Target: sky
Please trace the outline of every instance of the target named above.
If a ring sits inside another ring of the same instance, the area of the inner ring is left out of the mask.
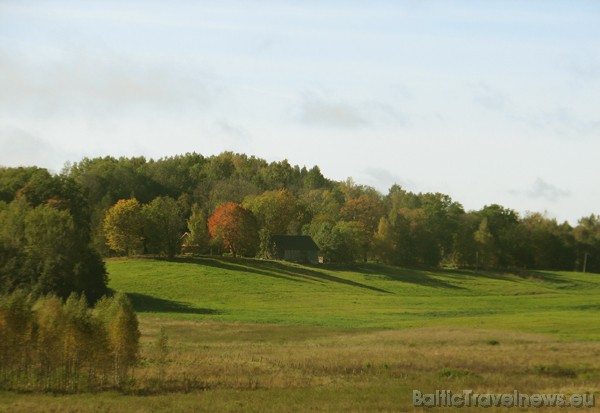
[[[65,163],[96,156],[143,156],[157,158],[190,152],[212,155],[230,151],[311,167],[317,164],[327,178],[341,180],[351,177],[358,183],[373,186],[385,194],[394,182],[413,192],[445,192],[470,211],[495,202],[524,214],[528,211],[546,212],[550,217],[576,224],[578,219],[600,211],[600,0],[501,0],[291,1],[287,0],[59,1],[0,0],[0,166],[38,165],[59,172]]]

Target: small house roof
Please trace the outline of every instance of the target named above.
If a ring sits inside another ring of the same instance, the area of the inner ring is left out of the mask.
[[[314,241],[311,236],[301,235],[272,235],[272,240],[275,245],[276,249],[291,250],[316,251],[319,251],[319,248]]]

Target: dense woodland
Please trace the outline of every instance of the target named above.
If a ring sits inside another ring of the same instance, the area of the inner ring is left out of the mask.
[[[465,211],[460,203],[441,193],[412,193],[395,184],[383,195],[372,187],[356,184],[350,179],[338,182],[325,178],[317,166],[311,168],[292,166],[286,161],[269,163],[259,158],[228,152],[208,157],[194,153],[154,160],[141,157],[116,159],[111,157],[87,159],[66,166],[58,176],[38,167],[0,168],[0,289],[6,293],[20,288],[42,295],[52,292],[65,299],[71,292],[84,293],[91,302],[104,294],[107,280],[101,257],[144,254],[172,257],[183,250],[188,252],[271,257],[271,236],[278,234],[308,234],[314,238],[327,262],[344,263],[371,260],[402,266],[448,266],[493,269],[528,269],[583,270],[600,272],[600,216],[582,217],[575,228],[535,212],[523,216],[504,206],[488,205],[477,211]]]

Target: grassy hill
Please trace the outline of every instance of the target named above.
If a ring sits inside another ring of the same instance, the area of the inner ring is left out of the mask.
[[[114,259],[107,262],[111,288],[129,293],[138,312],[173,319],[184,319],[251,322],[343,328],[369,328],[386,329],[442,326],[510,330],[554,335],[563,340],[600,340],[600,274],[536,271],[521,275],[455,270],[425,271],[370,264],[353,267],[305,266],[288,263],[248,259],[206,258],[169,261],[142,259]]]

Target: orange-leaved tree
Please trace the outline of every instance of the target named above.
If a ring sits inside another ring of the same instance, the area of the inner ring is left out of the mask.
[[[239,204],[230,202],[220,205],[215,211],[208,221],[208,227],[211,237],[218,242],[221,242],[224,248],[230,251],[235,258],[238,253],[244,255],[254,255],[259,241],[258,236],[258,228],[256,220],[252,213]]]

